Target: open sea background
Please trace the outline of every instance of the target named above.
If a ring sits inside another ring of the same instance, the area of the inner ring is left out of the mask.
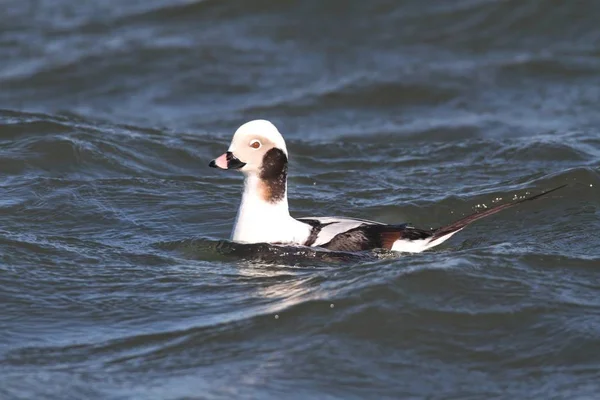
[[[342,399],[365,398],[424,399],[599,399],[600,393],[600,6],[597,0],[564,1],[554,0],[295,0],[4,0],[0,8],[0,399]],[[235,129],[249,119],[271,119],[285,135],[290,153],[290,202],[293,216],[345,215],[430,228],[446,224],[466,214],[567,183],[567,188],[475,223],[432,252],[414,255],[379,253],[339,258],[320,251],[237,245],[227,242],[239,200],[242,176],[208,168],[208,162],[226,149]]]

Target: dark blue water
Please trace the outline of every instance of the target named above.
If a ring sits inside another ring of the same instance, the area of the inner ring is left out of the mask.
[[[594,399],[600,392],[600,117],[600,6],[594,1],[515,0],[411,1],[229,1],[6,0],[1,6],[0,23],[0,399],[277,399],[281,398],[524,399]],[[442,246],[423,254],[403,255],[381,252],[347,255],[261,246],[240,246],[227,241],[241,194],[241,175],[210,170],[206,164],[225,150],[236,127],[257,117],[272,120],[285,136],[290,154],[289,198],[293,216],[342,215],[429,228],[447,224],[469,213],[568,183],[567,188],[471,225]]]

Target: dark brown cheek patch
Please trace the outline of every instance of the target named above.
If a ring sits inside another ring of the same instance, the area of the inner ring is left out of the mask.
[[[271,203],[276,203],[284,199],[286,190],[287,170],[287,166],[288,162],[287,157],[283,151],[276,148],[271,149],[264,155],[261,169],[259,177],[261,180],[260,188],[261,194],[264,200]]]

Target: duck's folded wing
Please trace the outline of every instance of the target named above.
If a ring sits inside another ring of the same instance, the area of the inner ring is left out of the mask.
[[[425,249],[425,244],[432,238],[433,232],[415,228],[405,224],[399,225],[387,225],[375,224],[373,225],[362,225],[336,235],[327,242],[319,246],[336,251],[347,251],[352,252],[370,250],[377,248],[392,250],[396,250],[399,243],[404,243],[408,245],[407,249],[397,249],[403,251],[419,252]],[[420,249],[411,249],[416,246]]]
[[[392,238],[399,236],[398,232],[409,229],[406,224],[398,225],[387,225],[379,222],[361,219],[337,217],[306,217],[297,219],[312,226],[312,230],[309,238],[304,244],[307,246],[317,246],[327,248],[332,250],[349,251],[358,251],[376,248],[391,248],[390,240],[393,242]],[[411,237],[415,234],[405,233]]]

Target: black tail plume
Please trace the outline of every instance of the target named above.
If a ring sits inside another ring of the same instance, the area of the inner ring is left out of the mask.
[[[510,208],[519,204],[537,199],[567,186],[567,184],[565,184],[547,191],[543,193],[509,203],[498,205],[482,212],[475,213],[461,219],[449,225],[438,228],[433,233],[431,240],[432,241],[446,235],[457,231],[478,220],[499,212],[505,209]]]

